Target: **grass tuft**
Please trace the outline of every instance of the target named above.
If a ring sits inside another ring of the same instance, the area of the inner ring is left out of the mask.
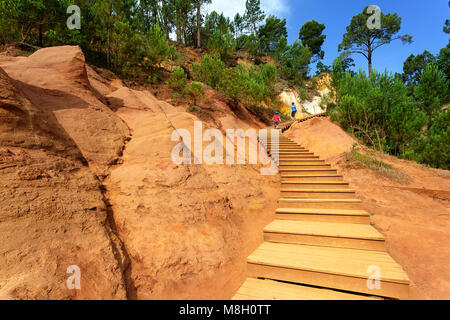
[[[375,154],[369,151],[368,153],[361,153],[357,147],[353,146],[352,150],[346,153],[346,161],[354,163],[362,167],[367,168],[372,170],[376,173],[382,176],[402,184],[407,184],[411,182],[411,177],[405,173],[395,168],[391,165],[382,161],[377,159]]]

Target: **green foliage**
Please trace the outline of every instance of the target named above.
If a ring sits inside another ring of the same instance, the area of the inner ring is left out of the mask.
[[[218,54],[223,59],[228,59],[235,50],[235,42],[232,35],[229,33],[222,33],[219,29],[213,30],[213,32],[208,41],[207,48],[213,55]]]
[[[154,66],[158,65],[167,60],[170,56],[174,55],[176,51],[175,47],[169,45],[164,33],[158,25],[154,25],[150,27],[150,28],[146,36],[146,48],[145,53],[146,63],[150,66]]]
[[[261,45],[262,53],[270,56],[274,53],[280,39],[283,35],[287,39],[288,34],[286,26],[286,19],[280,19],[273,15],[266,18],[265,24],[260,28],[258,36],[260,40]]]
[[[201,63],[194,63],[193,66],[194,78],[198,81],[202,82],[210,86],[215,89],[219,89],[225,77],[225,65],[222,61],[218,55],[212,57],[208,55],[204,55]]]
[[[276,67],[271,64],[267,64],[258,66],[252,66],[247,69],[244,64],[239,64],[236,68],[227,70],[227,83],[224,85],[225,93],[228,97],[236,102],[240,100],[247,106],[257,106],[257,105],[265,102],[269,102],[269,99],[273,97],[273,87],[277,74]]]
[[[257,33],[258,35],[258,28],[260,23],[264,20],[265,16],[264,12],[261,10],[260,1],[261,0],[246,0],[246,10],[244,16],[244,20],[248,29],[249,30],[256,35]]]
[[[317,64],[316,69],[316,75],[319,75],[323,73],[331,73],[332,71],[332,67],[328,66],[329,65],[324,65],[320,60]]]
[[[450,80],[450,44],[445,47],[446,48],[441,49],[439,54],[437,58],[437,62],[436,62],[439,67],[445,75],[447,80]]]
[[[0,0],[0,19],[1,33],[0,40],[4,43],[17,41],[26,42],[31,42],[37,45],[43,45],[43,38],[46,33],[57,25],[67,20],[64,18],[66,9],[69,5],[69,1],[47,0]]]
[[[193,67],[195,79],[207,84],[213,88],[222,92],[229,98],[236,103],[240,101],[249,106],[254,106],[268,101],[273,97],[274,93],[273,87],[277,77],[277,71],[275,66],[271,64],[265,64],[258,66],[252,66],[247,69],[245,65],[240,64],[234,68],[227,68],[217,55],[213,57],[205,55],[200,63],[196,63]]]
[[[301,84],[310,70],[309,66],[312,57],[312,53],[310,49],[301,45],[299,41],[295,41],[291,46],[288,46],[286,39],[282,37],[278,46],[275,53],[276,58],[281,65],[282,66],[281,71],[283,78],[289,80],[295,84]]]
[[[434,115],[442,109],[444,102],[448,101],[449,91],[449,84],[444,75],[436,66],[431,65],[427,67],[421,76],[419,85],[414,88],[414,95],[418,102],[420,108],[425,112],[428,117],[428,125],[431,125]]]
[[[374,72],[370,78],[361,72],[353,77],[348,71],[340,80],[337,95],[339,104],[333,111],[332,118],[370,146],[395,155],[402,155],[418,141],[421,135],[421,130],[425,122],[425,114],[415,106],[412,98],[408,96],[406,87],[400,80],[386,73],[382,74]]]
[[[193,98],[194,102],[194,104],[197,104],[197,100],[202,97],[204,96],[204,88],[203,84],[199,82],[193,81],[186,87],[185,93]]]
[[[363,11],[363,12],[353,17],[349,26],[347,26],[342,42],[339,46],[339,51],[343,50],[352,53],[357,53],[363,55],[368,61],[370,75],[372,71],[372,59],[374,51],[380,47],[388,44],[395,40],[400,39],[404,43],[411,43],[413,38],[409,35],[397,35],[400,31],[402,19],[396,13],[392,14],[385,14],[381,13],[381,29],[369,29],[367,26],[367,22],[370,16],[366,11],[367,7]]]
[[[249,56],[256,60],[260,53],[260,51],[261,45],[260,40],[256,35],[252,34],[249,36],[245,36],[241,37],[241,41],[245,40],[244,45],[243,43],[243,48],[247,50]]]
[[[235,39],[238,39],[242,34],[245,28],[245,24],[244,17],[237,13],[234,18],[233,23],[233,27],[234,31]]]
[[[450,111],[448,108],[437,114],[433,120],[433,122],[427,133],[425,138],[420,143],[410,157],[430,166],[447,170],[450,170],[450,125],[449,127],[450,119]]]
[[[78,1],[76,4],[81,8],[81,30],[69,30],[65,24],[69,16],[65,11],[74,1],[66,0],[14,0],[0,0],[0,26],[2,31],[0,37],[1,43],[21,41],[40,46],[52,46],[70,44],[77,44],[81,46],[87,57],[91,62],[105,66],[126,77],[135,78],[142,72],[152,71],[174,54],[174,47],[170,46],[164,33],[159,25],[154,23],[156,17],[151,15],[149,10],[156,8],[153,1],[117,0]]]
[[[338,58],[333,65],[332,84],[336,89],[335,96],[339,104],[329,111],[332,118],[365,143],[370,146],[397,156],[416,160],[428,165],[449,170],[450,164],[449,154],[450,144],[450,112],[443,106],[449,98],[449,82],[436,64],[430,64],[423,69],[416,86],[414,77],[426,61],[421,58],[417,59],[418,63],[414,63],[414,58],[410,58],[410,66],[411,86],[414,90],[414,97],[399,77],[375,72],[369,78],[362,72],[352,76],[349,72],[344,73]]]
[[[173,89],[179,92],[181,92],[186,86],[187,79],[187,75],[185,74],[184,69],[178,66],[176,68],[175,66],[173,73],[171,77],[168,81],[169,86]]]
[[[326,28],[325,25],[320,23],[315,20],[313,20],[305,23],[301,28],[299,34],[299,38],[303,46],[308,47],[311,51],[312,55],[318,60],[323,59],[324,55],[324,51],[321,49],[324,42],[327,36],[322,34],[323,30]]]
[[[235,28],[233,24],[229,18],[226,18],[223,14],[219,14],[214,11],[206,15],[204,25],[201,30],[202,40],[202,45],[204,48],[208,48],[210,37],[218,30],[222,34],[232,34],[235,32]]]
[[[428,51],[424,51],[422,54],[416,55],[411,54],[404,63],[403,68],[403,74],[401,75],[402,81],[404,81],[407,85],[412,95],[414,88],[419,82],[421,76],[427,66],[435,62],[436,58]]]

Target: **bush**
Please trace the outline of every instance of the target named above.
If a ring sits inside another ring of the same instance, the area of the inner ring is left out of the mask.
[[[153,25],[148,32],[146,36],[146,53],[144,58],[145,62],[148,67],[153,67],[158,65],[165,61],[176,52],[175,47],[169,45],[169,43],[164,33],[158,25]]]
[[[368,145],[383,151],[396,155],[404,156],[406,152],[420,140],[422,129],[425,123],[425,115],[415,104],[412,98],[408,96],[406,86],[398,79],[391,75],[374,72],[369,79],[363,71],[353,77],[348,71],[339,81],[339,85],[337,89],[338,105],[333,111],[332,118]]]
[[[269,99],[273,97],[274,93],[273,87],[277,76],[277,72],[276,67],[270,64],[257,66],[252,66],[247,70],[244,64],[240,64],[232,70],[228,70],[226,79],[227,79],[225,86],[225,94],[231,99],[236,102],[240,100],[248,106],[255,106],[264,102],[268,102]]]
[[[187,75],[185,74],[184,69],[178,66],[176,68],[175,66],[173,73],[171,77],[168,81],[169,86],[173,89],[180,92],[186,87]]]
[[[439,70],[437,66],[432,65],[427,67],[421,76],[420,79],[419,85],[414,88],[414,95],[419,104],[420,108],[428,115],[428,125],[431,126],[433,119],[433,115],[438,114],[444,103],[448,100],[449,92],[449,84],[442,71]]]
[[[194,63],[193,65],[194,79],[198,81],[202,82],[208,85],[217,90],[219,90],[223,81],[224,81],[226,70],[225,64],[221,60],[219,54],[212,57],[208,55],[204,55],[201,63]]]
[[[200,97],[204,96],[204,88],[203,84],[199,82],[193,81],[186,87],[186,94],[192,97],[194,101],[194,104],[197,104],[197,99],[202,98]]]
[[[211,35],[208,40],[207,47],[208,51],[209,51],[214,55],[218,54],[223,60],[229,58],[236,48],[236,45],[232,35],[228,33],[223,33],[219,30],[216,29]]]

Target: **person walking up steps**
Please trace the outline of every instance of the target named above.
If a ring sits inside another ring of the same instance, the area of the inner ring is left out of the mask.
[[[293,101],[291,108],[291,116],[295,121],[295,118],[297,110],[295,103]]]
[[[278,128],[278,127],[280,120],[279,113],[277,112],[275,112],[275,114],[273,118],[274,126],[277,130]]]

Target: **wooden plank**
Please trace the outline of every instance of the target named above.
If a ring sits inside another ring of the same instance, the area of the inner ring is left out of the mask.
[[[244,283],[233,298],[233,300],[381,300],[378,298],[369,296],[350,294],[328,289],[323,289],[285,283],[269,280],[247,278]]]
[[[283,220],[275,220],[264,228],[264,232],[280,233],[293,234],[314,235],[343,238],[365,239],[370,240],[379,240],[384,241],[383,235],[370,225],[353,224],[343,223],[308,222]]]
[[[375,251],[381,251],[385,252],[386,248],[384,240],[372,240],[364,239],[346,238],[329,236],[300,234],[289,234],[274,232],[264,232],[264,240],[268,242],[283,243],[306,245],[319,246],[342,248],[347,248],[368,250]]]
[[[358,199],[336,199],[314,198],[282,198],[278,200],[278,207],[302,208],[333,209],[362,209],[362,201]]]
[[[323,199],[329,198],[338,199],[351,198],[355,198],[356,194],[354,190],[350,189],[339,189],[282,189],[281,194],[283,198],[325,198]]]
[[[312,174],[308,175],[286,175],[282,177],[281,182],[309,182],[313,181],[315,182],[319,181],[321,182],[338,181],[342,181],[343,183],[343,176],[341,175],[325,175],[315,174]]]
[[[308,182],[300,181],[284,181],[281,183],[281,187],[286,189],[303,188],[318,189],[349,188],[349,184],[348,182],[340,181],[306,181]]]
[[[364,210],[355,210],[333,209],[325,209],[303,208],[278,208],[277,210],[276,208],[276,213],[297,213],[299,214],[304,213],[308,214],[327,215],[340,215],[361,216],[369,216],[368,212]]]
[[[328,222],[345,223],[365,224],[370,223],[370,216],[361,216],[339,215],[327,215],[309,214],[305,213],[301,214],[294,214],[278,213],[276,215],[277,219],[304,221]]]
[[[301,270],[276,266],[262,265],[261,264],[247,263],[247,271],[248,277],[272,279],[292,282],[302,284],[306,284],[355,292],[364,293],[372,295],[400,299],[409,299],[409,284],[391,282],[380,280],[380,289],[369,289],[367,285],[367,279],[360,278],[342,275],[323,273],[315,271]]]
[[[369,276],[367,270],[369,266],[378,266],[381,272],[380,279],[385,281],[403,284],[409,284],[409,279],[406,274],[398,264],[386,253],[381,252],[352,249],[336,248],[312,246],[288,244],[272,243],[265,242],[248,257],[248,263],[269,266],[324,273],[334,275],[346,276],[358,278],[366,280]]]

